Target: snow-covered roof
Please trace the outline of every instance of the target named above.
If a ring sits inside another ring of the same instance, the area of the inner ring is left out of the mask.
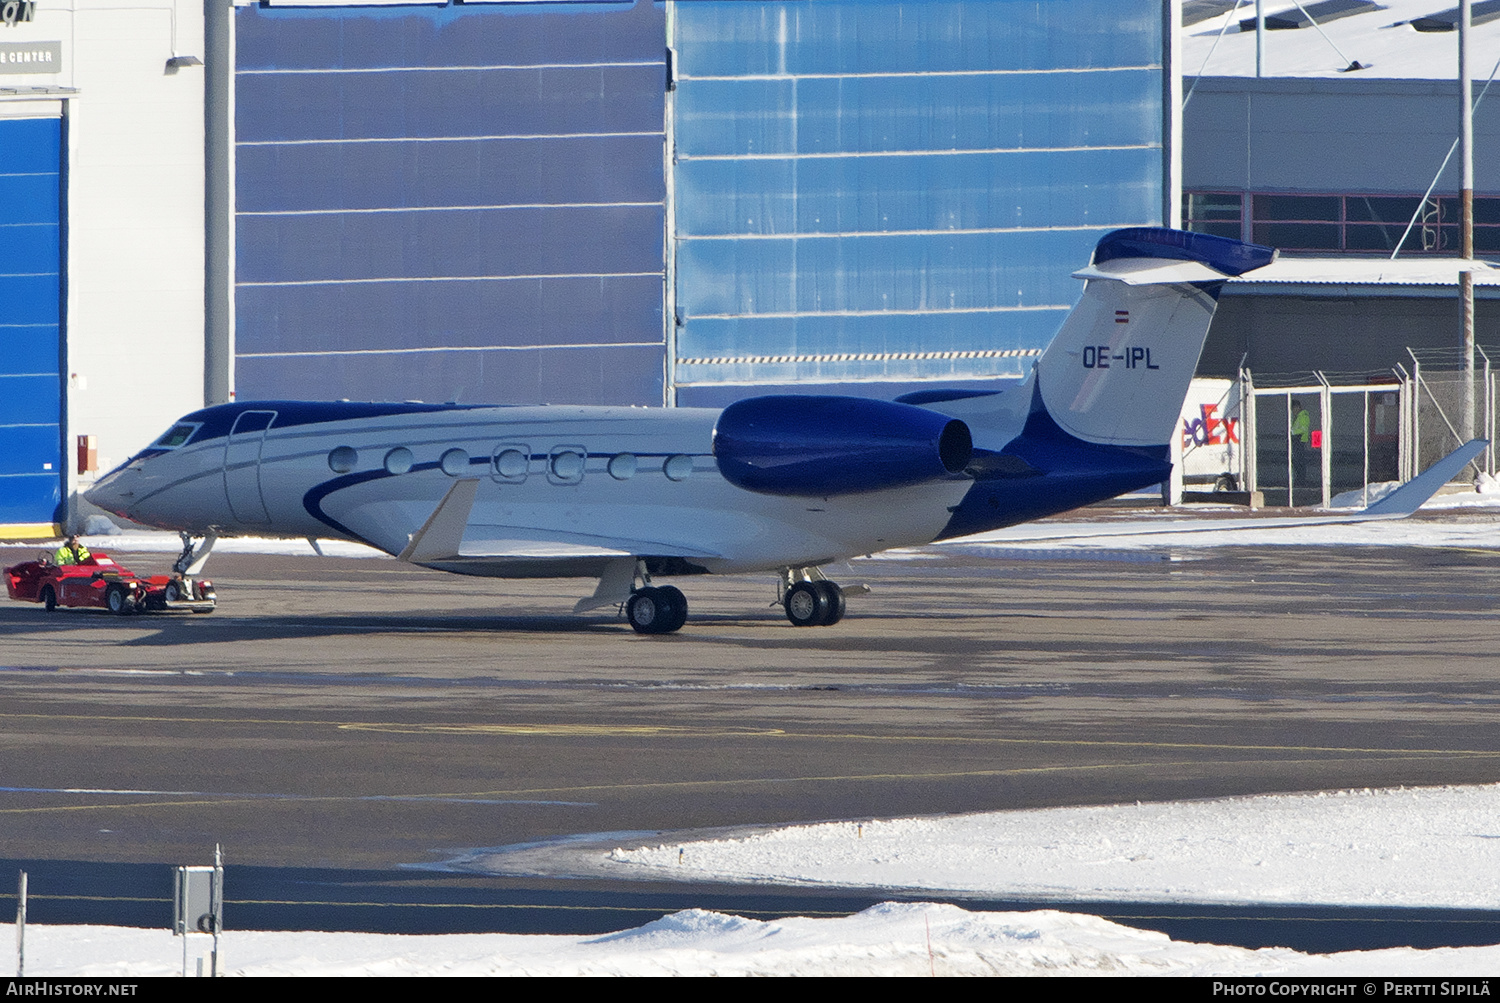
[[[1457,286],[1459,272],[1466,269],[1473,271],[1475,286],[1500,286],[1500,267],[1485,261],[1450,258],[1417,257],[1393,260],[1383,257],[1299,257],[1281,256],[1273,263],[1228,281],[1235,285],[1274,283],[1280,284],[1398,285],[1421,286]]]
[[[1265,32],[1263,75],[1270,77],[1297,77],[1455,79],[1457,75],[1457,31],[1417,31],[1411,21],[1443,14],[1456,8],[1456,0],[1381,0],[1373,5],[1349,4],[1356,12],[1322,18],[1317,26]],[[1241,30],[1241,21],[1255,18],[1254,0],[1241,0],[1239,8],[1182,27],[1182,73],[1189,83],[1196,76],[1255,76],[1255,30]],[[1491,5],[1475,2],[1475,20],[1483,21],[1470,32],[1471,76],[1480,87],[1500,60],[1500,15]],[[1277,15],[1304,20],[1296,5],[1285,0],[1265,0],[1263,7],[1267,18]],[[1303,0],[1302,5],[1316,17],[1324,4]],[[1354,61],[1366,68],[1341,73]]]

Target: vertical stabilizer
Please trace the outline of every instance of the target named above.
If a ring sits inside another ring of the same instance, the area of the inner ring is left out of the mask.
[[[1155,446],[1168,442],[1196,367],[1224,279],[1272,262],[1274,249],[1213,236],[1161,228],[1135,228],[1111,232],[1099,241],[1090,265],[1074,275],[1086,279],[1084,294],[1036,365],[1042,403],[1059,428],[1086,442],[1132,447]]]

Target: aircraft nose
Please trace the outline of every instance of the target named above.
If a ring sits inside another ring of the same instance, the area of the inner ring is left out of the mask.
[[[127,464],[107,474],[83,492],[83,497],[90,503],[113,514],[128,518],[130,509],[135,499],[139,477]]]

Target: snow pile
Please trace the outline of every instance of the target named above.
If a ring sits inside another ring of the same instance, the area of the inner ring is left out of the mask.
[[[1330,500],[1329,509],[1336,510],[1345,509],[1360,510],[1380,500],[1393,492],[1402,485],[1399,481],[1370,482],[1366,487],[1343,492],[1335,495]]]
[[[1399,949],[1318,956],[1281,949],[1258,950],[1177,942],[1160,933],[1136,930],[1092,916],[1059,912],[975,913],[951,905],[886,903],[849,917],[830,919],[789,918],[765,922],[698,910],[682,911],[635,929],[602,936],[533,936],[486,934],[414,936],[341,933],[228,932],[221,938],[221,971],[232,976],[348,976],[811,975],[1138,975],[1219,976],[1356,974],[1360,976],[1489,974],[1500,967],[1500,947],[1422,951]],[[91,977],[171,976],[182,971],[182,943],[166,931],[100,927],[30,927],[27,931],[27,975]],[[189,944],[189,971],[208,948],[208,937],[194,936]]]
[[[609,862],[683,878],[946,891],[1035,900],[1257,903],[1500,908],[1500,785],[1265,796],[1222,800],[1014,811],[939,818],[829,823],[776,829],[742,838],[666,844],[608,853]]]

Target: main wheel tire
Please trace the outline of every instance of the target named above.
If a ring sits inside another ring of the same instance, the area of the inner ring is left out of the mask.
[[[106,591],[106,605],[111,612],[120,615],[127,615],[132,611],[128,593],[125,587],[119,584],[111,584]]]
[[[846,600],[841,588],[836,583],[824,580],[814,583],[825,596],[828,604],[827,613],[819,625],[828,626],[838,623],[844,616],[846,608]]]
[[[653,587],[646,587],[633,592],[626,604],[626,616],[631,626],[636,632],[644,634],[653,634],[661,632],[663,622],[670,619],[670,601],[664,604],[657,589]]]
[[[50,585],[43,587],[39,597],[40,601],[48,613],[53,612],[57,606],[57,597],[54,588]]]
[[[184,597],[181,585],[177,581],[172,581],[167,583],[163,591],[163,597],[166,602],[175,602],[180,600]]]
[[[660,601],[665,608],[658,633],[674,633],[685,624],[688,613],[688,605],[685,595],[675,586],[663,586],[656,589]]]
[[[794,626],[814,626],[823,623],[828,614],[829,601],[827,595],[818,587],[818,583],[800,582],[788,589],[784,599],[784,606],[787,618]]]

